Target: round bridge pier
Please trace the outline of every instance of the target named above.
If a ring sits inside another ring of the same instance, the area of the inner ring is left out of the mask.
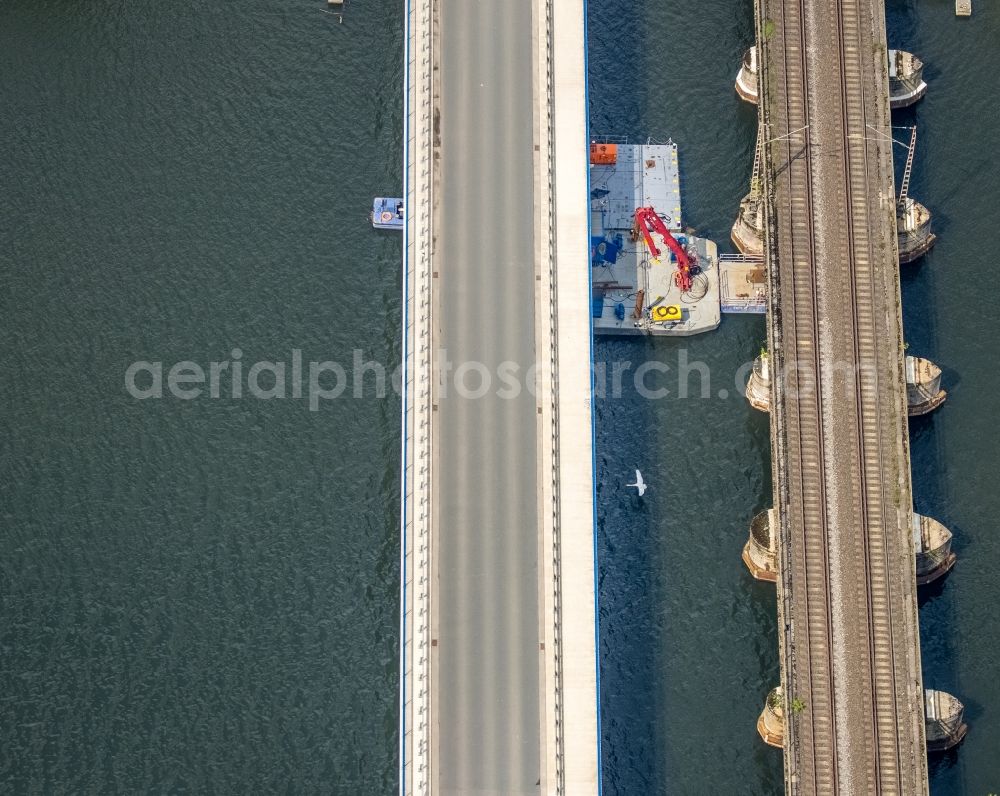
[[[777,582],[777,551],[776,547],[777,527],[777,512],[773,509],[768,509],[757,514],[751,522],[749,539],[744,546],[742,554],[743,561],[755,579],[768,582]]]
[[[953,748],[963,740],[967,733],[968,728],[964,721],[964,706],[955,696],[943,691],[925,689],[924,699],[925,707],[925,729],[928,752],[941,752]]]
[[[762,256],[764,252],[764,198],[751,191],[741,200],[737,218],[731,230],[731,239],[738,250],[743,254],[750,255]]]
[[[757,50],[756,46],[752,46],[745,54],[735,82],[736,91],[740,98],[754,105],[758,104],[758,73]]]
[[[918,586],[931,583],[946,574],[955,564],[957,557],[951,548],[953,535],[950,530],[937,520],[913,512],[912,517],[913,538],[916,551],[916,581]]]
[[[771,403],[771,380],[769,356],[766,352],[762,352],[755,360],[753,367],[746,389],[746,396],[752,407],[763,412],[769,412]]]
[[[932,214],[927,208],[912,198],[907,197],[898,203],[896,212],[899,259],[901,264],[910,263],[918,259],[931,249],[936,241],[936,237],[931,229]]]
[[[784,699],[783,690],[781,686],[771,689],[766,699],[764,707],[757,722],[757,731],[764,742],[771,746],[781,748],[783,744],[784,732]]]
[[[907,394],[907,408],[909,417],[927,414],[937,408],[945,401],[947,394],[941,387],[942,370],[930,360],[906,355],[904,366]]]

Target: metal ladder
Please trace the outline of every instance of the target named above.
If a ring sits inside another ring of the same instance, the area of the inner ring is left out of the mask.
[[[762,188],[760,175],[763,145],[763,128],[759,125],[758,130],[755,152],[754,162],[750,186],[750,195],[754,198],[759,198],[762,193]]]
[[[907,158],[897,202],[897,204],[902,204],[907,198],[914,157],[917,134],[917,128],[913,125],[911,133],[911,138],[909,146]]]

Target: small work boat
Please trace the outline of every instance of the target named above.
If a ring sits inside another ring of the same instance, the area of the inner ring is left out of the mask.
[[[373,227],[377,229],[393,229],[402,230],[404,223],[404,204],[402,198],[396,198],[376,197],[373,202],[371,217]]]

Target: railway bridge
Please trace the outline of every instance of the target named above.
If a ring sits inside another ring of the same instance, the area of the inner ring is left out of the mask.
[[[765,244],[769,283],[770,408],[775,494],[771,520],[775,542],[779,615],[781,687],[770,694],[758,727],[767,742],[783,746],[787,794],[876,793],[927,794],[927,739],[919,638],[906,392],[884,9],[883,0],[758,0],[756,13],[763,168]]]

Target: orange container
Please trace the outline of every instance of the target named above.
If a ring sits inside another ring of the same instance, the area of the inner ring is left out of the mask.
[[[615,165],[617,161],[617,144],[593,143],[590,146],[590,161],[591,165]]]

